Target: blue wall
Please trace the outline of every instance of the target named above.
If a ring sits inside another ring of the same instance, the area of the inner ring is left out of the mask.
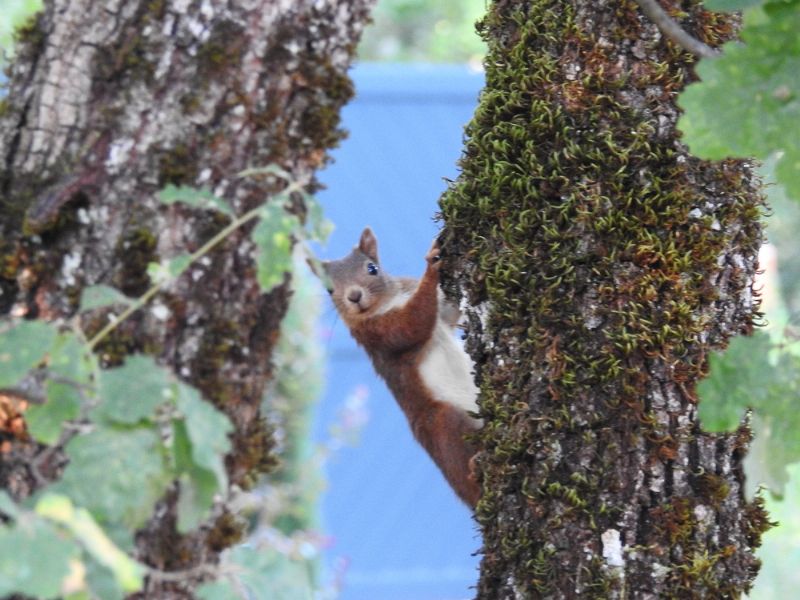
[[[369,418],[357,446],[340,451],[326,468],[329,485],[323,504],[323,528],[334,540],[328,555],[329,564],[341,557],[348,561],[342,600],[455,600],[475,597],[471,588],[477,580],[479,537],[469,511],[455,497],[432,462],[413,439],[403,415],[329,304],[323,326],[333,330],[328,342],[327,391],[319,414],[318,437],[322,438],[347,395],[360,385],[369,389]],[[360,65],[352,72],[358,95],[343,111],[344,125],[351,134],[333,154],[336,162],[319,176],[328,189],[318,195],[327,215],[337,226],[321,256],[336,259],[350,251],[364,226],[370,225],[378,236],[382,267],[391,274],[419,276],[424,268],[424,257],[438,229],[433,220],[438,198],[445,188],[444,177],[455,178],[461,149],[463,127],[472,115],[484,77],[460,66],[404,65]]]

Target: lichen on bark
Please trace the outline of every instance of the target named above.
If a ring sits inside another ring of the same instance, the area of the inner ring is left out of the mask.
[[[759,315],[752,286],[761,234],[762,195],[751,165],[745,161],[703,162],[689,155],[676,130],[676,95],[693,77],[693,58],[664,39],[633,3],[538,0],[520,3],[497,0],[479,27],[488,45],[485,88],[468,130],[460,175],[441,199],[450,288],[468,299],[470,328],[467,344],[477,363],[483,427],[478,462],[485,492],[476,512],[484,537],[479,598],[592,597],[603,598],[736,597],[749,588],[759,566],[753,552],[769,522],[759,502],[745,501],[741,461],[750,440],[746,423],[733,435],[707,435],[697,422],[695,383],[706,374],[708,353],[723,346],[732,335],[750,332]],[[735,34],[735,17],[712,14],[693,2],[669,2],[669,7],[688,31],[714,48]]]

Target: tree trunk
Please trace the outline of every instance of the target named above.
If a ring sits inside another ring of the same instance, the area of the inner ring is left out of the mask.
[[[219,0],[127,1],[50,0],[40,15],[22,28],[5,100],[0,105],[0,314],[51,320],[73,316],[82,287],[99,283],[111,284],[130,296],[140,295],[150,285],[146,264],[196,249],[224,226],[218,215],[177,205],[163,208],[154,196],[166,184],[207,187],[230,202],[240,215],[286,185],[275,177],[237,178],[244,168],[277,164],[299,181],[311,178],[344,133],[338,128],[340,108],[353,94],[346,72],[372,0],[253,0],[231,3]],[[289,281],[262,295],[256,280],[252,244],[240,229],[110,336],[97,349],[106,365],[119,364],[128,353],[143,352],[155,355],[228,415],[236,426],[227,466],[231,484],[245,486],[272,466],[272,435],[258,408],[272,369],[270,360],[289,295]],[[175,570],[210,561],[240,534],[226,516],[187,537],[176,533],[174,497],[166,497],[136,541],[140,559],[158,569]],[[19,439],[2,457],[0,484],[19,500],[38,488],[28,465],[41,446]],[[174,584],[150,584],[147,597],[190,597]],[[90,334],[101,328],[100,318],[86,326]],[[293,209],[302,217],[306,208],[298,198]],[[57,463],[45,476],[58,477]]]
[[[478,461],[484,493],[476,514],[485,536],[478,598],[735,598],[749,588],[760,564],[752,554],[769,522],[759,501],[745,501],[741,462],[751,437],[746,424],[730,436],[705,434],[697,422],[696,382],[707,373],[707,354],[724,346],[732,335],[750,332],[759,313],[752,287],[762,233],[759,218],[764,204],[751,165],[743,161],[704,162],[690,156],[676,131],[676,94],[693,78],[692,57],[664,39],[633,2],[531,0],[522,2],[495,1],[480,28],[490,48],[485,62],[487,82],[467,135],[461,175],[441,199],[450,292],[467,297],[471,329],[466,343],[477,362],[484,422]],[[690,34],[715,47],[734,35],[736,18],[707,12],[693,2],[662,2]]]

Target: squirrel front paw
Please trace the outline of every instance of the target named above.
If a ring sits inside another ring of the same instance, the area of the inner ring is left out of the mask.
[[[435,239],[430,249],[426,255],[425,258],[428,264],[428,267],[438,271],[441,265],[441,248],[437,240]]]

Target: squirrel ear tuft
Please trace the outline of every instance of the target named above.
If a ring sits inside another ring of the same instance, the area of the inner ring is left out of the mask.
[[[370,228],[366,226],[361,235],[358,247],[360,251],[377,263],[378,262],[378,256],[377,239]]]

